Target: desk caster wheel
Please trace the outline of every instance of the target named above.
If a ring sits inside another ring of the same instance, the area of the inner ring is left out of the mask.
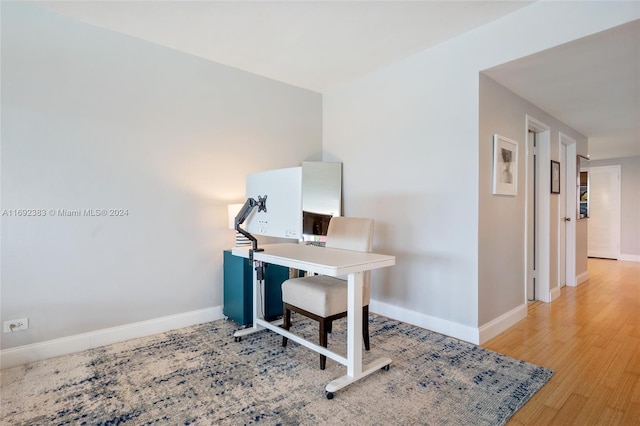
[[[330,392],[326,391],[325,394],[327,399],[331,400],[332,398],[333,400],[334,394],[331,392]]]
[[[388,364],[384,366],[381,369],[384,371],[389,371],[390,367],[390,365]]]
[[[234,342],[239,342],[243,339],[239,336],[234,336]]]

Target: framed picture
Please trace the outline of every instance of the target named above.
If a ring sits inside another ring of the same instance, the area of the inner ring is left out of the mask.
[[[551,194],[560,194],[560,163],[551,159]]]
[[[518,159],[518,142],[499,135],[495,134],[493,138],[493,194],[515,196],[517,193]]]

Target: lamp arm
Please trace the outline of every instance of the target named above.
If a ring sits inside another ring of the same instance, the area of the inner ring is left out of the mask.
[[[237,224],[235,230],[236,228],[236,231],[243,235],[252,242],[252,251],[261,251],[261,249],[258,249],[257,244],[257,240],[253,235],[241,228],[239,224]]]
[[[266,202],[267,196],[262,197],[258,196],[258,202],[253,198],[248,198],[236,216],[234,221],[235,225],[235,230],[249,239],[252,243],[252,249],[250,253],[251,262],[252,260],[252,253],[255,251],[263,251],[263,249],[259,249],[257,245],[257,239],[239,226],[244,223],[250,214],[257,205],[259,211],[266,211]]]
[[[253,209],[258,203],[252,198],[248,198],[243,205],[234,219],[236,231],[239,225],[245,222],[245,221]]]

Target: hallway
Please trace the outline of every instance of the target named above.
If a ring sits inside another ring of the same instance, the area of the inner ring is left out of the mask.
[[[512,417],[508,425],[566,425],[570,424],[581,425],[610,424],[615,425],[640,425],[640,263],[599,259],[588,259],[589,280],[577,287],[565,287],[557,300],[550,304],[540,303],[530,305],[527,318],[485,344],[486,348],[553,369],[555,375],[529,402]]]

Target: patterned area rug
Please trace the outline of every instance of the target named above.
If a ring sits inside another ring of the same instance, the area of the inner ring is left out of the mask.
[[[328,358],[326,371],[319,370],[318,354],[291,341],[282,349],[280,336],[266,330],[234,342],[235,322],[222,320],[129,341],[2,371],[1,403],[2,425],[70,425],[158,424],[239,425],[256,423],[274,425],[362,425],[416,424],[427,425],[503,425],[552,376],[552,371],[410,325],[371,315],[371,352],[364,351],[365,363],[385,355],[392,359],[391,370],[378,372],[337,392],[332,400],[325,398],[324,387],[330,381],[346,373],[345,367]],[[346,354],[346,320],[338,320],[329,339],[329,348]],[[315,341],[317,337],[317,324],[295,314],[292,330]]]

